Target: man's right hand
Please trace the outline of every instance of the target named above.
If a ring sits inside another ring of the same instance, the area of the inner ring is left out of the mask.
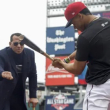
[[[10,74],[12,73],[8,71],[4,71],[4,73],[3,71],[1,75],[3,79],[4,78],[9,80],[12,80],[13,78],[12,74]]]
[[[64,61],[59,58],[53,58],[52,66],[56,67],[57,68],[62,69],[63,68],[62,63],[62,62],[65,63]]]

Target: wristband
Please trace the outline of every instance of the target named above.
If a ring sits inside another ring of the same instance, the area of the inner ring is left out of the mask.
[[[68,57],[64,59],[64,61],[65,63],[69,63],[70,62],[70,58]]]

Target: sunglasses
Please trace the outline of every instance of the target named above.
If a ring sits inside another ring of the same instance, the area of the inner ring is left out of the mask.
[[[19,43],[22,47],[24,44],[25,43],[20,42],[14,42],[13,44],[14,46],[18,46]]]

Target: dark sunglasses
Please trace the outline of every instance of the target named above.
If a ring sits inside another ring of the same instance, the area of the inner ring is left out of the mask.
[[[14,42],[13,45],[16,46],[19,44],[22,46],[25,44],[21,42]]]

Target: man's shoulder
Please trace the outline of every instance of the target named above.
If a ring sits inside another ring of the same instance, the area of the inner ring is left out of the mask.
[[[80,36],[82,36],[86,38],[87,39],[91,39],[92,38],[104,29],[109,26],[110,26],[110,19],[101,17],[99,18],[95,21],[89,24],[89,26],[82,32]]]
[[[27,53],[34,53],[34,51],[28,48],[24,48],[24,51]]]
[[[0,54],[2,54],[6,53],[6,50],[10,47],[6,47],[0,50]]]
[[[6,47],[0,50],[0,57],[5,58],[5,59],[8,58],[7,49],[10,47]]]

